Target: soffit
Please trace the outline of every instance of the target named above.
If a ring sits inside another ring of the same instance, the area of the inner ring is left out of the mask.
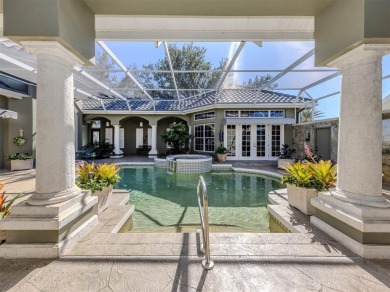
[[[229,4],[224,0],[145,0],[141,1],[137,0],[110,0],[107,6],[107,0],[83,0],[95,14],[116,15],[166,15],[197,16],[316,16],[326,5],[335,0],[251,0],[231,1]]]

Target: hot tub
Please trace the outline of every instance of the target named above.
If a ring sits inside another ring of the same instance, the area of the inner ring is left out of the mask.
[[[167,164],[167,171],[174,173],[204,173],[212,171],[212,157],[207,155],[185,154],[181,154],[179,155],[171,155],[166,158]]]

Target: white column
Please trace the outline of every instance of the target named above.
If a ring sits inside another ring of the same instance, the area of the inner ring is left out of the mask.
[[[114,151],[114,155],[109,156],[112,158],[119,158],[123,157],[123,153],[120,148],[120,126],[119,124],[117,125],[113,125],[114,129],[114,144],[115,148]]]
[[[75,184],[75,163],[74,134],[75,130],[74,123],[74,102],[73,67],[83,62],[57,42],[37,41],[27,42],[21,42],[28,50],[37,56],[37,105],[36,116],[37,120],[36,133],[36,192],[26,201],[31,205],[50,205],[66,201],[80,194],[80,190]]]
[[[157,155],[157,125],[151,125],[152,129],[152,147],[150,151],[149,152],[149,157],[153,157]]]
[[[338,178],[336,191],[331,193],[335,198],[359,205],[375,207],[390,207],[382,195],[382,98],[382,67],[381,63],[384,53],[376,46],[364,45],[346,54],[330,64],[340,69],[342,73],[342,82],[338,150]]]
[[[382,141],[381,133],[382,121],[381,87],[382,77],[381,62],[385,46],[377,45],[362,45],[337,59],[329,65],[338,68],[342,71],[342,83],[338,149],[338,177],[336,189],[329,192],[320,192],[317,198],[312,198],[311,203],[316,209],[316,214],[310,218],[310,222],[357,254],[365,258],[375,258],[390,259],[390,203],[382,194],[382,155],[381,151]]]

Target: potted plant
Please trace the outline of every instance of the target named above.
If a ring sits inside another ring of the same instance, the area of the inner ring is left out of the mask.
[[[8,156],[8,160],[12,161],[11,162],[11,171],[20,170],[25,170],[32,169],[33,167],[33,156],[30,155],[26,153],[14,153]]]
[[[329,190],[329,188],[335,187],[337,179],[336,177],[337,169],[337,165],[332,165],[331,160],[325,161],[321,160],[317,162],[311,150],[305,144],[305,150],[306,156],[310,161],[304,164],[298,162],[283,168],[286,170],[287,174],[283,176],[281,182],[287,184],[287,189],[288,201],[290,205],[298,209],[307,215],[313,215],[315,212],[315,208],[310,204],[311,199],[317,196],[319,191]]]
[[[222,143],[216,150],[215,152],[217,155],[218,161],[222,163],[226,161],[227,157],[228,149],[223,146],[222,147]]]
[[[167,154],[183,154],[188,152],[190,143],[194,136],[187,132],[186,125],[180,122],[178,123],[174,123],[170,124],[166,131],[161,134],[161,141],[169,147],[171,148]]]
[[[13,142],[16,146],[20,146],[24,145],[26,141],[24,137],[20,136],[16,137],[14,137]]]
[[[16,196],[11,200],[7,203],[6,202],[7,196],[5,196],[5,190],[4,192],[0,194],[0,220],[7,216],[10,213],[11,207],[16,200],[21,196],[20,194]],[[1,243],[6,240],[6,233],[4,230],[0,230],[0,243]],[[4,186],[5,185],[0,183],[0,192],[3,188]]]
[[[293,154],[294,155],[296,151],[297,150],[290,148],[291,147],[287,144],[283,144],[282,147],[277,155],[279,157],[278,160],[278,168],[282,169],[288,165],[290,165],[294,164]]]
[[[111,205],[112,190],[114,185],[120,180],[120,176],[118,174],[119,169],[116,164],[100,164],[100,165],[85,163],[84,165],[79,167],[77,171],[78,176],[76,180],[76,185],[85,190],[91,190],[93,195],[98,197],[97,212],[100,215],[107,207]]]

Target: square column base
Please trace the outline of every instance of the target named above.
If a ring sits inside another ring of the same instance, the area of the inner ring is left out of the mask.
[[[98,223],[98,217],[93,207],[97,204],[97,198],[90,195],[90,191],[83,191],[80,195],[68,201],[62,203],[46,206],[32,206],[28,205],[24,202],[17,205],[12,208],[12,213],[7,217],[0,221],[0,230],[6,230],[6,243],[0,246],[0,257],[7,258],[56,258],[60,257],[65,248],[69,248],[73,243],[87,232]]]
[[[381,208],[367,207],[344,202],[333,197],[328,193],[319,193],[317,198],[312,199],[311,202],[316,209],[315,215],[310,218],[311,223],[363,258],[372,259],[390,259],[390,208]]]

